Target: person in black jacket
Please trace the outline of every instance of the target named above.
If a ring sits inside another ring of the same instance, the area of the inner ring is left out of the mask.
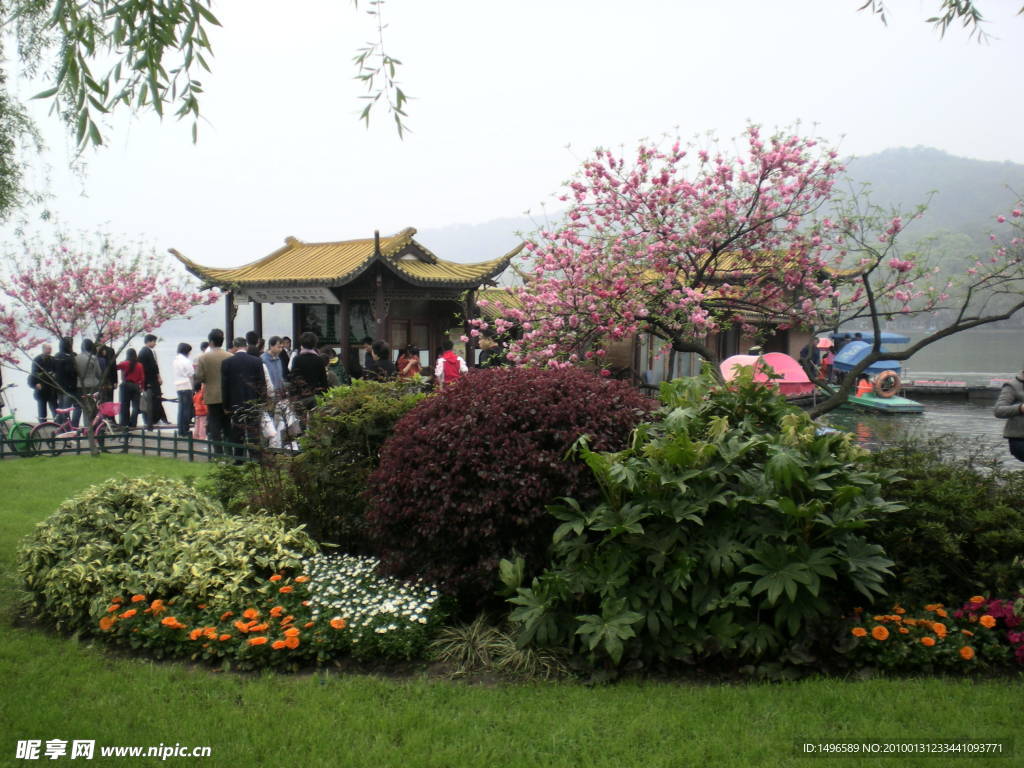
[[[259,443],[260,427],[264,402],[267,396],[263,364],[260,358],[248,354],[246,338],[240,337],[233,341],[234,352],[221,363],[221,389],[224,411],[229,420],[229,432],[231,441],[242,445]],[[236,449],[240,454],[243,449]]]
[[[75,408],[72,417],[73,425],[77,427],[82,413],[78,407],[78,377],[72,339],[68,337],[63,337],[60,342],[60,350],[54,358],[55,364],[54,374],[59,394],[59,404],[61,408]]]
[[[38,412],[38,418],[40,422],[46,420],[48,408],[52,419],[56,419],[56,410],[58,406],[59,394],[55,377],[56,361],[52,354],[52,345],[47,343],[42,345],[42,353],[34,358],[28,383],[37,402]]]
[[[162,379],[154,351],[157,341],[157,336],[153,334],[147,334],[144,338],[144,345],[138,355],[138,361],[143,367],[145,378],[144,391],[149,392],[149,407],[142,409],[143,420],[146,428],[151,428],[159,423],[169,423],[162,402]]]

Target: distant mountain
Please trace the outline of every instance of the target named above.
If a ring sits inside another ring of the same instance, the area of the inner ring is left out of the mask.
[[[991,162],[958,157],[933,148],[917,147],[888,149],[874,154],[847,160],[847,176],[839,184],[852,183],[856,189],[863,183],[870,185],[870,199],[885,207],[898,206],[910,212],[933,193],[926,216],[914,224],[911,236],[927,236],[946,233],[967,235],[975,247],[985,247],[996,215],[1006,212],[1017,199],[1011,189],[1024,196],[1024,165],[1008,162]],[[522,241],[518,234],[527,235],[558,217],[556,213],[549,220],[524,216],[497,219],[477,224],[464,224],[418,230],[417,239],[441,258],[462,262],[484,261],[508,251]]]
[[[933,192],[926,216],[915,225],[915,230],[922,235],[944,232],[967,234],[978,244],[985,242],[998,214],[1005,214],[1024,191],[1024,165],[1008,162],[991,162],[958,157],[933,148],[916,147],[890,149],[871,155],[850,159],[847,163],[847,176],[854,184],[869,183],[872,200],[885,206],[899,206],[908,210],[928,200],[929,193]]]

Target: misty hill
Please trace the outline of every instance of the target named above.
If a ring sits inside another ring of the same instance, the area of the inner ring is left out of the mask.
[[[977,244],[984,244],[998,214],[1005,214],[1024,191],[1024,165],[1008,162],[991,162],[958,157],[936,149],[917,147],[891,149],[847,161],[847,176],[854,184],[869,183],[872,200],[884,206],[898,206],[910,211],[918,204],[928,201],[929,194],[933,192],[925,217],[915,224],[915,230],[922,235],[949,232],[969,235]]]
[[[958,157],[933,148],[892,148],[847,161],[847,179],[839,184],[852,183],[856,189],[863,183],[870,185],[870,199],[885,207],[899,206],[907,212],[926,202],[933,191],[926,217],[914,224],[911,236],[926,236],[946,233],[968,235],[973,247],[984,249],[996,215],[1007,211],[1017,198],[1010,189],[1024,195],[1024,165],[1008,162],[991,162]],[[522,240],[516,233],[526,235],[551,222],[542,217],[521,216],[497,219],[479,224],[463,224],[419,230],[416,238],[441,258],[463,262],[483,261],[504,253]],[[967,244],[961,237],[950,241],[949,247]]]

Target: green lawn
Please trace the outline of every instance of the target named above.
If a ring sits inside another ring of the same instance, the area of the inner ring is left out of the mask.
[[[949,758],[798,758],[795,746],[802,741],[1004,739],[1021,730],[1024,677],[1004,681],[934,680],[854,682],[818,680],[782,685],[703,686],[632,682],[593,689],[577,684],[477,686],[419,678],[398,680],[324,673],[310,676],[240,675],[118,657],[88,642],[77,643],[39,630],[13,626],[13,558],[17,541],[66,496],[94,481],[116,474],[199,474],[206,468],[172,460],[123,455],[0,461],[5,500],[0,508],[0,565],[2,569],[0,676],[5,690],[0,697],[0,766],[34,763],[14,758],[18,739],[94,739],[98,746],[199,745],[213,748],[210,759],[168,758],[165,765],[302,767],[307,766],[662,766],[919,765],[940,768]],[[88,764],[159,765],[158,759],[97,757]],[[1013,757],[996,761],[996,765],[1024,765],[1024,741]],[[962,758],[956,764],[975,764],[986,758]]]

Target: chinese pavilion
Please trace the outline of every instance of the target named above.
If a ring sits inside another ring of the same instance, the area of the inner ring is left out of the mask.
[[[348,361],[365,336],[386,341],[396,350],[413,343],[430,357],[455,325],[476,316],[475,294],[483,286],[492,286],[523,245],[491,261],[465,264],[441,260],[413,238],[417,230],[409,227],[392,236],[323,243],[307,243],[288,236],[283,247],[257,261],[233,269],[199,266],[172,248],[170,252],[207,287],[218,287],[226,293],[225,335],[233,339],[235,310],[239,303],[253,303],[253,328],[262,336],[262,304],[288,303],[292,305],[292,334],[295,339],[304,331],[313,331],[322,343],[345,348]]]

